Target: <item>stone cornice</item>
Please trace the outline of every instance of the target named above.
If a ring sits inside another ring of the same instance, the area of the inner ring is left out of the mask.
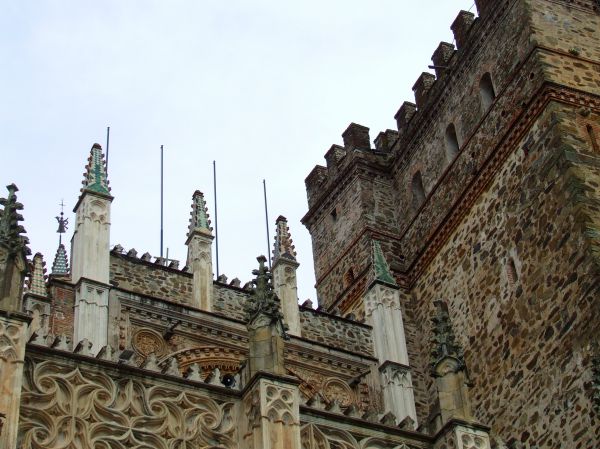
[[[26,347],[26,357],[35,357],[36,360],[59,360],[71,364],[75,367],[79,367],[84,364],[93,370],[99,367],[111,371],[115,374],[121,374],[125,377],[135,376],[143,380],[147,380],[152,379],[158,382],[165,382],[196,389],[207,390],[212,395],[223,398],[238,398],[242,395],[239,390],[229,389],[223,386],[214,385],[198,381],[189,380],[183,377],[174,376],[144,369],[134,366],[70,352],[42,346],[33,345],[28,343]]]
[[[184,335],[190,338],[198,337],[198,330],[202,331],[202,337],[205,341],[209,341],[223,345],[228,343],[237,350],[238,346],[230,342],[239,342],[239,348],[247,345],[248,337],[244,322],[179,304],[173,307],[174,303],[155,299],[148,302],[140,301],[144,297],[140,295],[133,295],[126,297],[117,293],[122,308],[133,312],[142,318],[130,316],[132,322],[139,325],[148,326],[148,316],[159,322],[169,323],[178,320],[182,322],[177,329],[177,334]],[[157,303],[162,303],[163,307],[157,307]]]
[[[309,407],[310,406],[300,405],[301,420],[303,424],[314,422],[321,424],[325,419],[328,427],[335,425],[339,429],[352,432],[354,434],[359,434],[365,437],[386,435],[387,436],[395,436],[402,439],[407,442],[413,442],[426,443],[428,448],[435,442],[434,438],[426,434],[415,431],[406,430],[395,426],[391,426],[358,418],[355,418],[341,414],[334,413]]]

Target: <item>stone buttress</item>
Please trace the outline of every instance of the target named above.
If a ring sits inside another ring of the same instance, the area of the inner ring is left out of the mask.
[[[189,227],[186,244],[188,248],[187,265],[193,276],[192,306],[207,311],[212,311],[213,306],[212,302],[213,284],[212,259],[212,242],[214,238],[212,232],[203,193],[199,191],[195,191],[192,198],[192,208]]]
[[[28,239],[21,234],[25,232],[24,228],[18,223],[24,218],[17,212],[24,208],[17,200],[16,193],[17,187],[13,184],[7,186],[9,193],[8,198],[0,198],[0,205],[4,206],[0,213],[0,448],[12,448],[16,446],[21,393],[23,374],[23,368],[28,328],[30,318],[22,312],[22,295],[24,280],[28,270],[27,256],[30,252],[27,246]]]
[[[244,429],[241,433],[241,446],[250,449],[300,449],[300,400],[299,381],[295,378],[287,376],[284,365],[284,340],[289,339],[272,283],[272,276],[265,264],[267,259],[263,256],[258,257],[259,269],[253,271],[256,277],[253,283],[255,287],[246,304],[247,324],[249,344],[249,355],[243,377],[247,379],[242,400],[243,413],[247,418]]]
[[[94,144],[91,149],[79,199],[74,209],[76,220],[72,244],[72,281],[76,288],[73,341],[75,344],[85,338],[92,343],[94,353],[107,344],[109,281],[109,259],[110,213],[113,198],[110,193],[102,148],[99,144]]]
[[[414,428],[418,427],[411,374],[408,357],[404,327],[400,302],[399,289],[386,261],[378,241],[372,241],[372,280],[364,299],[366,320],[373,328],[373,337],[375,354],[379,361],[379,371],[386,412],[392,412],[400,422],[408,417],[414,421]]]
[[[273,255],[273,266],[272,271],[275,291],[280,300],[285,323],[288,325],[288,331],[290,335],[301,336],[301,332],[297,292],[297,277],[296,272],[299,265],[296,259],[296,254],[287,223],[287,219],[280,215],[276,221],[276,231]]]

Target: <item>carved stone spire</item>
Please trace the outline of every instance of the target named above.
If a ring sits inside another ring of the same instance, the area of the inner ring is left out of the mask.
[[[273,265],[272,270],[274,289],[280,301],[285,322],[289,329],[289,333],[297,336],[301,336],[301,327],[299,313],[297,293],[297,278],[296,271],[299,265],[296,259],[296,254],[287,223],[287,219],[283,216],[279,216],[276,221],[276,232],[273,253]]]
[[[19,189],[12,183],[7,187],[9,194],[7,198],[0,198],[0,204],[3,208],[0,212],[0,309],[12,311],[21,311],[22,303],[22,293],[25,276],[29,270],[26,256],[32,253],[27,246],[28,238],[22,235],[25,231],[24,227],[19,223],[24,218],[17,212],[23,209],[23,205],[17,201],[16,193]]]
[[[276,221],[276,232],[273,253],[273,265],[281,258],[284,258],[296,262],[296,253],[289,230],[287,219],[283,216],[279,216]]]
[[[434,325],[433,330],[433,341],[432,358],[431,363],[434,368],[443,359],[447,357],[453,358],[457,361],[456,369],[461,369],[465,367],[463,351],[459,344],[457,343],[449,316],[447,304],[442,299],[434,302],[437,311],[432,319]]]
[[[101,145],[95,142],[92,147],[84,175],[83,185],[81,192],[87,191],[110,196],[110,190],[104,158]]]
[[[190,214],[191,216],[189,222],[188,237],[195,231],[206,233],[212,235],[212,229],[210,226],[210,222],[207,208],[203,193],[197,190],[193,193],[192,202],[192,210]]]
[[[32,253],[26,245],[30,242],[26,236],[20,235],[26,232],[23,226],[18,223],[23,220],[22,215],[17,212],[23,209],[23,205],[17,201],[16,193],[18,189],[14,183],[7,186],[9,193],[8,198],[0,198],[0,205],[4,206],[3,210],[0,210],[0,244],[2,244],[13,254],[23,250],[26,256]]]
[[[188,270],[193,274],[192,306],[207,311],[212,311],[213,282],[212,261],[212,243],[213,237],[205,200],[202,192],[196,190],[192,197],[192,209],[190,215],[186,244],[188,246],[187,263]]]
[[[47,296],[46,285],[46,270],[45,266],[46,264],[41,253],[37,252],[34,256],[31,264],[30,275],[28,283],[28,293],[44,297]]]
[[[61,275],[63,276],[69,273],[68,259],[67,252],[65,248],[64,244],[60,243],[58,248],[54,259],[51,271],[51,275]]]
[[[96,354],[103,346],[107,345],[109,283],[111,206],[113,198],[108,187],[107,173],[101,146],[95,143],[91,148],[80,196],[74,208],[76,214],[73,237],[71,241],[71,279],[76,286],[76,294],[74,310],[74,323],[73,340],[76,344],[85,339],[93,344],[93,353]],[[64,270],[62,255],[63,248],[59,246],[60,262],[55,268]]]
[[[396,286],[396,282],[392,274],[388,264],[385,258],[379,241],[373,239],[372,248],[372,256],[373,278],[373,282],[380,282]]]

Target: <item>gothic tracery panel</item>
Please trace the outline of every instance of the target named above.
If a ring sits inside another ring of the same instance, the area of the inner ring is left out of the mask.
[[[27,374],[23,387],[18,448],[47,449],[122,449],[129,448],[180,449],[213,448],[228,449],[237,447],[235,410],[233,402],[220,403],[206,396],[163,385],[154,385],[132,378],[118,378],[99,371],[61,365],[53,361],[34,362],[28,359]]]

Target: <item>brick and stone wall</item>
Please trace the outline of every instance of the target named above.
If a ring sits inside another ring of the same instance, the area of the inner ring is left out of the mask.
[[[50,296],[52,301],[51,312],[49,323],[49,332],[54,335],[59,335],[64,334],[70,337],[73,333],[74,315],[75,292],[73,286],[61,282],[53,285],[50,290]]]
[[[576,158],[590,151],[582,141],[576,148],[566,143],[563,137],[566,123],[575,131],[577,113],[569,108],[553,103],[507,161],[489,189],[482,195],[458,228],[434,259],[414,288],[416,320],[424,323],[433,313],[433,301],[442,297],[449,302],[454,327],[459,330],[459,342],[465,349],[466,361],[473,384],[472,395],[477,419],[493,425],[493,432],[508,440],[548,447],[564,444],[569,447],[593,447],[600,437],[598,416],[593,413],[590,389],[592,346],[597,337],[597,317],[600,310],[597,300],[600,286],[599,266],[589,254],[590,242],[585,233],[579,210],[584,202],[600,200],[599,193],[585,187],[595,183],[594,178],[580,177],[591,167],[582,167]],[[414,361],[426,373],[428,347],[425,343],[422,348],[423,359]],[[595,179],[599,179],[600,157],[585,164],[596,168]],[[431,380],[425,377],[432,400],[436,397]],[[538,143],[523,151],[531,140]]]
[[[192,289],[191,274],[172,269],[137,259],[111,253],[110,262],[110,283],[119,288],[144,295],[157,297],[171,301],[186,304],[190,302]]]
[[[350,321],[345,319],[306,308],[301,308],[300,318],[303,338],[324,344],[332,347],[366,355],[373,356],[373,344],[371,334],[372,328],[366,325]]]
[[[426,423],[435,407],[436,395],[430,373],[430,322],[434,300],[445,299],[450,305],[450,312],[474,384],[472,393],[476,417],[511,447],[518,443],[543,447],[596,447],[600,438],[598,420],[591,398],[593,348],[597,343],[600,252],[600,32],[599,5],[592,1],[505,0],[479,3],[482,17],[475,20],[463,11],[454,26],[458,50],[442,45],[445,69],[437,69],[437,78],[423,74],[415,85],[416,105],[405,103],[397,115],[399,131],[389,157],[372,151],[382,168],[378,174],[387,188],[356,181],[363,166],[357,163],[346,172],[321,168],[306,179],[310,209],[304,219],[318,248],[317,285],[321,302],[328,308],[339,307],[343,313],[354,310],[353,297],[367,286],[359,274],[350,285],[344,284],[346,271],[358,261],[363,273],[369,269],[368,241],[377,237],[400,286],[419,422]],[[334,221],[327,221],[329,211],[348,203],[348,191],[356,201],[390,195],[361,211],[359,228],[347,225],[338,232],[351,237],[333,244],[330,237],[337,232]],[[448,125],[453,125],[458,147],[448,152]],[[480,91],[491,83],[495,97],[488,101]],[[414,188],[419,172],[423,191]]]

